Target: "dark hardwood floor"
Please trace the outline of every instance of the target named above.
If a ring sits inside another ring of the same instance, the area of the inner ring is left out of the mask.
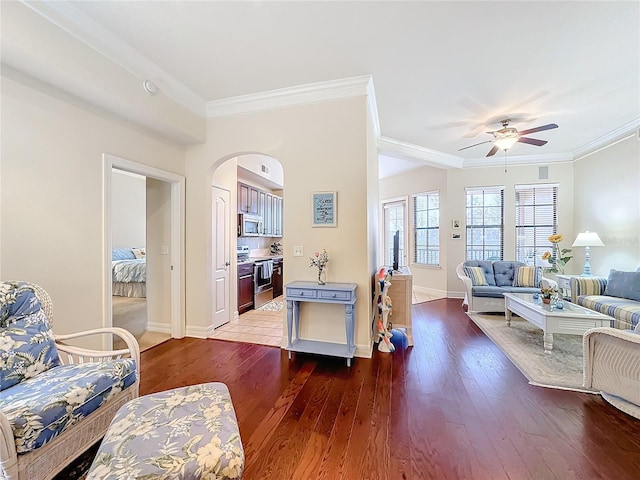
[[[324,479],[328,480],[385,479],[640,479],[640,422],[610,406],[597,395],[534,387],[462,311],[459,300],[448,299],[413,306],[414,347],[391,354],[375,352],[372,359],[355,359],[350,369],[342,359],[298,354],[289,362],[286,352],[274,347],[190,338],[167,342],[142,353],[141,395],[200,382],[220,381],[228,385],[234,403],[246,457],[244,479]]]

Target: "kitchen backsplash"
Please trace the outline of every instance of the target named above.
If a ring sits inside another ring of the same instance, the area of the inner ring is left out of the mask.
[[[237,241],[237,245],[244,245],[248,246],[251,251],[256,250],[264,250],[268,253],[270,250],[270,246],[275,242],[283,243],[283,237],[272,238],[274,237],[238,237]]]

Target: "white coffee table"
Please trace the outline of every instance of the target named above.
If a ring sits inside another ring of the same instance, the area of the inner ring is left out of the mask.
[[[587,330],[598,327],[610,326],[612,317],[590,310],[569,302],[564,302],[564,309],[553,309],[548,305],[542,303],[541,298],[535,301],[532,294],[512,293],[505,293],[505,314],[507,325],[511,325],[512,312],[518,315],[544,331],[544,348],[546,353],[551,353],[553,346],[553,333],[564,334],[583,335]]]

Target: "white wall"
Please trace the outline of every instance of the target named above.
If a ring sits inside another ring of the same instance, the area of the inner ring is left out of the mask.
[[[146,247],[146,178],[139,175],[113,169],[112,182],[112,248]]]
[[[41,285],[52,295],[55,311],[55,331],[65,333],[104,325],[105,308],[104,287],[103,259],[108,253],[103,251],[103,152],[179,174],[183,174],[184,148],[131,124],[74,101],[45,85],[33,83],[28,86],[3,75],[1,94],[2,174],[0,178],[0,202],[2,206],[1,279],[26,279]]]
[[[635,136],[575,162],[575,185],[575,223],[574,234],[587,230],[597,232],[605,245],[605,247],[591,247],[590,263],[594,275],[608,276],[610,269],[633,271],[640,266],[640,143]],[[581,273],[584,262],[584,248],[577,246],[574,250],[574,272]]]
[[[151,178],[146,178],[146,213],[147,253],[146,257],[147,269],[147,323],[149,331],[160,331],[166,333],[171,333],[171,266],[170,255],[162,254],[162,246],[171,246],[171,183]]]
[[[370,295],[371,275],[375,268],[370,259],[367,185],[368,180],[367,121],[366,100],[365,95],[349,99],[222,118],[214,118],[209,121],[206,145],[191,147],[187,152],[186,174],[187,178],[187,272],[187,312],[192,334],[207,334],[211,315],[207,308],[210,303],[211,287],[202,253],[207,251],[211,221],[210,204],[210,191],[212,172],[223,159],[245,153],[261,153],[277,159],[282,164],[286,181],[286,204],[284,210],[284,237],[285,284],[295,280],[315,280],[315,272],[309,266],[309,256],[313,251],[326,247],[329,253],[328,281],[358,283],[358,302],[356,306],[356,341],[360,354],[370,352]],[[307,305],[302,313],[303,319],[302,333],[305,337],[323,340],[344,340],[344,309],[334,305]],[[337,191],[338,211],[338,228],[311,228],[311,195],[312,191]],[[304,257],[293,257],[293,245],[304,246]]]
[[[380,195],[381,201],[406,196],[407,200],[407,214],[409,232],[413,231],[414,226],[413,211],[413,202],[412,195],[438,190],[440,197],[440,217],[441,221],[440,242],[441,246],[440,257],[441,266],[437,267],[419,265],[412,263],[413,241],[413,236],[408,234],[407,264],[410,268],[413,275],[413,285],[440,295],[446,295],[447,257],[450,229],[448,209],[450,204],[447,191],[447,170],[438,168],[425,166],[400,175],[388,177],[380,181]]]

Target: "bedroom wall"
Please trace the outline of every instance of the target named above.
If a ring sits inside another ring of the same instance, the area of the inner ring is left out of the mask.
[[[276,158],[282,164],[286,181],[286,204],[284,210],[284,237],[285,284],[297,280],[314,281],[315,273],[309,266],[309,257],[314,251],[326,247],[331,258],[328,270],[328,281],[358,283],[358,300],[356,307],[356,343],[368,355],[370,351],[370,302],[368,297],[373,269],[368,245],[367,150],[366,100],[364,96],[310,105],[209,119],[206,145],[188,148],[186,165],[188,214],[186,235],[187,247],[187,302],[188,334],[204,336],[208,334],[209,311],[211,288],[203,255],[206,251],[211,221],[210,192],[211,180],[215,166],[227,158],[244,153],[260,153]],[[321,310],[322,322],[317,322],[317,304],[304,307],[302,333],[309,339],[344,341],[344,308],[329,304]],[[311,195],[312,191],[337,191],[338,205],[338,228],[311,228]],[[301,245],[305,248],[303,257],[293,257],[293,245]]]
[[[146,247],[146,178],[140,175],[113,169],[112,184],[112,248]]]
[[[52,296],[55,308],[55,331],[64,333],[102,326],[104,322],[103,274],[103,156],[105,152],[178,174],[184,174],[184,149],[150,132],[76,100],[40,82],[29,80],[23,83],[13,76],[7,77],[3,68],[1,91],[1,151],[0,202],[2,206],[1,279],[25,279],[42,285]]]
[[[573,241],[577,233],[588,230],[597,232],[605,246],[591,248],[590,262],[593,275],[608,276],[610,269],[632,271],[640,267],[640,142],[635,135],[623,141],[577,161],[574,168],[575,196],[575,224]],[[584,265],[584,247],[575,247],[572,261],[575,273],[581,273]]]

